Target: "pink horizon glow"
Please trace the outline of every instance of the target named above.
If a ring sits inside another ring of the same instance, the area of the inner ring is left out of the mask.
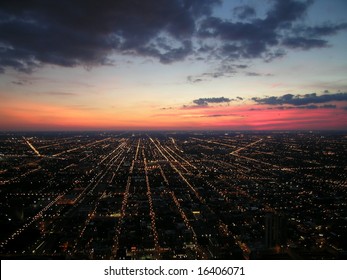
[[[168,110],[152,109],[144,109],[140,112],[133,112],[111,113],[107,111],[97,110],[92,111],[55,105],[19,103],[1,109],[0,130],[129,130],[202,130],[206,129],[227,130],[330,130],[342,130],[347,129],[347,115],[342,103],[336,108],[300,109],[296,108],[286,109],[269,108],[264,105],[213,106],[197,106],[173,108]]]

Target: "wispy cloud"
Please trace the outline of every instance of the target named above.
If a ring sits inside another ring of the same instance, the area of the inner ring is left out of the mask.
[[[259,111],[276,110],[295,110],[299,109],[303,110],[307,109],[309,110],[322,109],[338,109],[338,107],[334,104],[324,104],[324,105],[317,106],[319,105],[313,105],[295,106],[280,106],[261,108],[251,108],[248,110],[253,111]]]
[[[234,114],[213,114],[209,115],[204,115],[200,117],[209,118],[214,118],[229,117],[244,117],[244,115]]]
[[[224,65],[218,67],[212,71],[210,72],[206,72],[199,75],[193,76],[191,75],[187,77],[187,80],[192,83],[196,83],[206,81],[223,77],[230,77],[236,73],[237,73],[237,68],[243,69],[249,66],[245,65],[239,65],[225,64],[227,65],[222,64]]]
[[[13,84],[21,86],[28,84],[27,83],[23,81],[12,81],[12,85]]]
[[[44,94],[48,95],[57,96],[78,96],[78,94],[77,93],[67,92],[59,92],[53,91],[55,92],[45,92]]]

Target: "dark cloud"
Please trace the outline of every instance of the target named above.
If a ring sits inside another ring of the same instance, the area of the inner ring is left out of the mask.
[[[274,49],[276,50],[266,52],[263,57],[264,61],[266,62],[270,62],[278,58],[284,57],[286,55],[286,51],[282,49]]]
[[[59,96],[63,96],[67,97],[68,96],[78,96],[78,94],[69,92],[44,92],[46,93],[42,93],[46,95]]]
[[[228,103],[232,101],[233,100],[228,98],[222,97],[214,97],[210,98],[201,98],[194,100],[193,99],[193,103],[199,106],[208,106],[210,102],[211,103]]]
[[[200,117],[214,118],[228,116],[228,115],[223,114],[225,115],[221,114],[215,114],[211,115],[205,115]]]
[[[234,65],[235,67],[241,69],[245,69],[249,67],[249,66],[244,64],[240,64],[238,65]]]
[[[97,65],[112,64],[108,57],[114,52],[158,58],[163,64],[183,59],[192,52],[191,38],[196,28],[196,21],[201,17],[210,15],[214,5],[218,4],[221,0],[161,0],[159,4],[156,0],[139,1],[122,0],[118,1],[108,0],[99,1],[85,0],[70,1],[66,0],[54,1],[39,0],[27,1],[16,1],[6,0],[1,2],[0,13],[1,18],[0,25],[0,72],[9,67],[19,71],[28,73],[44,64],[50,64],[69,67],[81,65],[87,67]]]
[[[251,99],[259,104],[276,105],[281,105],[286,104],[298,106],[314,104],[325,103],[336,101],[347,101],[347,93],[339,93],[331,94],[317,95],[315,92],[310,94],[300,95],[286,94],[282,96],[274,96],[262,98],[255,97]]]
[[[261,58],[268,62],[285,55],[285,48],[290,48],[306,50],[314,48],[329,47],[328,41],[321,37],[333,35],[347,28],[347,23],[335,24],[331,23],[317,26],[307,26],[302,24],[300,20],[304,18],[313,1],[309,0],[305,1],[287,0],[288,1],[276,0],[272,0],[273,4],[264,18],[253,18],[254,14],[250,6],[243,6],[235,8],[234,13],[241,19],[245,19],[252,16],[251,20],[246,21],[235,21],[211,17],[206,18],[199,27],[199,36],[206,38],[213,38],[220,41],[221,46],[218,50],[218,56],[227,57],[230,59],[250,58]]]
[[[246,75],[249,76],[263,76],[259,73],[253,72],[247,72]]]
[[[12,81],[12,84],[24,86],[22,85],[26,85],[26,83],[21,81]]]
[[[225,77],[231,77],[238,73],[241,69],[245,69],[249,67],[248,65],[244,64],[236,64],[224,63],[220,66],[213,70],[215,71],[203,73],[199,75],[193,76],[191,75],[187,77],[187,80],[191,83],[197,83],[211,80],[212,79],[220,78]],[[269,73],[265,73],[251,72],[245,72],[246,77],[247,76],[273,76],[273,75]]]
[[[200,117],[205,118],[215,118],[224,117],[231,116],[244,117],[243,115],[233,114],[214,114],[210,115],[204,115]]]
[[[280,46],[284,31],[291,31],[292,23],[304,16],[312,1],[303,1],[305,2],[291,0],[285,1],[278,0],[273,2],[274,4],[264,19],[256,18],[249,22],[235,22],[214,17],[209,17],[201,24],[199,33],[202,37],[222,39],[223,47],[219,50],[223,56],[227,56],[233,59],[240,58],[262,58],[268,61],[283,55],[285,53],[279,49],[275,50],[272,48]],[[245,5],[243,10],[248,10]]]
[[[274,5],[272,9],[268,12],[267,16],[264,21],[265,25],[269,27],[287,27],[294,21],[303,17],[306,13],[309,6],[314,2],[311,0],[302,1],[290,0],[285,1],[279,0],[274,0]]]
[[[302,37],[291,37],[284,40],[283,41],[283,45],[284,45],[291,48],[298,48],[306,50],[313,48],[321,48],[326,47],[328,46],[328,42],[326,40],[318,39],[310,39]]]
[[[298,106],[294,106],[288,107],[282,106],[277,108],[284,109],[307,109],[311,110],[318,109],[336,109],[337,107],[336,105],[330,104],[326,104],[318,106],[319,105],[310,104],[312,105]],[[276,108],[277,107],[273,108],[276,109]]]
[[[244,6],[240,6],[236,7],[233,9],[233,13],[240,19],[243,20],[248,18],[253,17],[256,15],[256,12],[254,8],[250,6],[246,5]]]
[[[248,110],[253,111],[257,111],[276,110],[285,110],[302,109],[314,110],[317,109],[337,109],[337,106],[333,104],[326,104],[318,106],[319,105],[310,104],[312,105],[298,106],[279,106],[264,108],[251,108]]]
[[[264,17],[257,17],[255,10],[247,5],[236,7],[233,11],[237,18],[223,19],[212,16],[212,9],[223,1],[219,0],[117,0],[105,0],[101,1],[85,0],[67,1],[69,0],[51,1],[42,0],[22,1],[2,0],[0,8],[0,73],[11,67],[17,71],[28,73],[46,64],[69,67],[82,66],[88,68],[98,65],[112,65],[111,55],[115,53],[132,55],[158,59],[162,63],[170,63],[185,59],[190,55],[198,59],[212,58],[222,62],[243,59],[261,58],[268,62],[285,55],[287,48],[307,50],[313,48],[329,47],[329,43],[325,37],[333,35],[347,28],[347,23],[327,23],[323,25],[311,26],[304,25],[302,21],[313,1],[308,0],[271,0],[269,8]],[[226,69],[205,74],[206,78],[226,76],[231,73]],[[195,78],[194,81],[204,80],[204,78]],[[242,69],[244,64],[234,68]]]
[[[282,44],[290,48],[298,48],[306,50],[313,48],[320,48],[329,46],[327,39],[322,39],[322,37],[329,36],[336,34],[340,31],[347,29],[347,23],[340,24],[336,24],[328,23],[327,24],[311,27],[300,26],[293,28],[292,35],[286,38],[282,41]]]
[[[331,109],[335,109],[338,107],[336,105],[332,104],[326,104],[319,107],[322,108]]]
[[[273,45],[277,43],[275,33],[263,28],[259,24],[253,23],[233,22],[214,17],[210,17],[203,22],[199,32],[200,36],[208,38],[218,38],[222,39],[222,46],[219,51],[223,57],[228,57],[232,59],[260,57],[266,50],[269,41]]]
[[[18,76],[17,80],[12,81],[12,84],[21,86],[25,86],[33,83],[31,82],[33,81],[31,81],[27,79],[23,79],[19,77]]]
[[[312,27],[299,26],[299,27],[294,28],[294,30],[296,34],[300,34],[303,36],[313,37],[328,36],[337,34],[339,31],[347,29],[347,23],[336,24],[330,23],[325,23],[325,24]]]

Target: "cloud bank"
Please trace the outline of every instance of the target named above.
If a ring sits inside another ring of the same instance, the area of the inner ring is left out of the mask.
[[[224,19],[213,16],[212,11],[216,6],[221,4],[221,0],[152,0],[141,1],[131,0],[105,0],[101,1],[83,0],[70,1],[66,0],[54,1],[37,0],[29,1],[21,1],[3,0],[0,9],[0,71],[4,72],[11,68],[17,71],[29,73],[42,66],[48,64],[69,67],[82,66],[88,68],[99,65],[108,65],[113,63],[110,57],[114,54],[124,54],[158,59],[162,63],[171,63],[183,60],[190,56],[203,59],[211,55],[220,61],[259,58],[268,61],[284,56],[289,48],[307,50],[314,48],[329,47],[329,41],[325,38],[347,29],[347,23],[327,23],[323,25],[307,26],[300,20],[304,19],[313,1],[277,0],[266,2],[271,4],[264,17],[257,17],[257,12],[252,6],[242,5],[234,8],[230,19]],[[210,74],[216,76],[231,73],[229,68]]]
[[[253,97],[252,100],[259,104],[276,105],[281,105],[286,104],[298,106],[321,103],[326,103],[334,101],[347,101],[347,93],[340,93],[328,94],[318,95],[315,93],[309,93],[311,94],[299,95],[287,94],[280,96],[273,96],[262,98],[257,97]]]

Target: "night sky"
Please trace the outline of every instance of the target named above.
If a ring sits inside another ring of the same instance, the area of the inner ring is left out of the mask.
[[[244,0],[226,1],[212,0],[104,0],[12,1],[0,2],[0,130],[93,130],[116,129],[223,129],[249,130],[347,129],[347,1],[343,0],[287,0]]]

